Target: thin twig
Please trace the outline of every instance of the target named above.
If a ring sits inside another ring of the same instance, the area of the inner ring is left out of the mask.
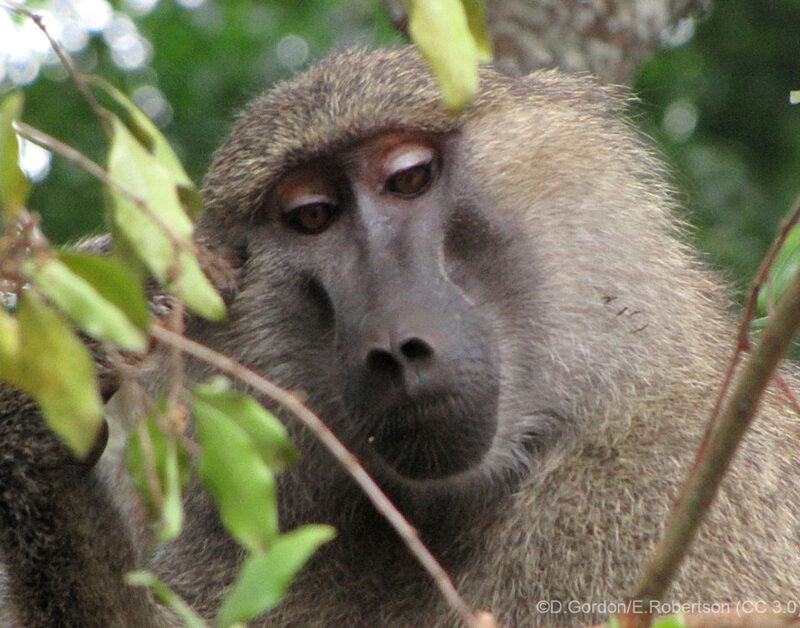
[[[30,19],[42,32],[48,40],[51,46],[70,75],[76,86],[94,112],[100,119],[107,133],[110,133],[111,126],[109,112],[98,101],[89,87],[85,77],[75,66],[70,57],[63,48],[49,33],[43,22],[42,16],[31,11],[13,0],[2,0],[10,9]]]
[[[132,202],[154,222],[164,233],[169,239],[172,246],[195,254],[194,243],[190,240],[181,239],[176,237],[170,227],[154,212],[149,208],[145,200],[129,190],[112,178],[106,170],[77,150],[44,132],[21,121],[14,121],[13,125],[14,131],[22,137],[38,145],[51,151],[83,169],[88,173]]]
[[[19,120],[14,120],[13,125],[14,131],[22,137],[66,159],[81,168],[105,184],[125,195],[133,202],[144,204],[143,200],[130,193],[110,178],[106,170],[74,148],[46,133]]]
[[[392,503],[350,451],[343,445],[323,422],[295,396],[227,356],[156,324],[151,329],[152,337],[171,347],[175,347],[234,377],[253,389],[279,403],[301,421],[319,440],[357,483],[378,511],[383,515],[396,531],[410,551],[432,578],[444,597],[465,624],[471,628],[478,628],[475,618],[466,602],[458,593],[448,575],[420,539],[417,532]]]
[[[787,380],[780,374],[775,374],[775,380],[787,399],[789,405],[798,416],[800,416],[800,404],[797,399],[795,393],[790,386]]]
[[[713,407],[705,434],[697,453],[696,464],[706,447],[711,433],[714,429],[716,421],[743,352],[750,349],[749,329],[755,313],[761,288],[766,281],[778,254],[790,232],[800,219],[800,195],[794,202],[794,209],[782,222],[778,235],[773,242],[767,254],[762,261],[756,274],[751,283],[751,292],[743,314],[737,337],[737,342],[724,379]]]
[[[684,486],[661,539],[633,597],[644,602],[661,599],[675,574],[684,554],[694,537],[701,521],[717,492],[721,481],[739,444],[757,409],[762,394],[800,326],[800,274],[786,290],[769,321],[760,341],[739,374],[736,383],[719,416],[718,424],[710,435],[707,443]],[[623,626],[649,626],[649,616],[625,616]]]
[[[167,394],[167,416],[169,420],[169,425],[161,427],[168,427],[168,434],[176,435],[184,431],[178,429],[178,423],[176,419],[176,412],[186,413],[179,406],[184,386],[184,352],[178,347],[173,346],[168,349],[166,361],[167,376],[166,377],[169,387]],[[183,301],[178,293],[166,321],[169,331],[182,336],[185,309]],[[176,261],[178,258],[178,252],[176,249],[174,253]]]

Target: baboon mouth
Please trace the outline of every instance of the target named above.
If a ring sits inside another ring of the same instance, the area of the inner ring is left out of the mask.
[[[387,411],[369,417],[369,423],[374,427],[366,439],[369,447],[379,456],[381,460],[401,476],[411,479],[426,479],[443,478],[469,469],[479,463],[489,448],[496,428],[495,403],[477,403],[473,400],[448,395],[443,397],[430,397],[420,401],[406,401],[397,404]]]

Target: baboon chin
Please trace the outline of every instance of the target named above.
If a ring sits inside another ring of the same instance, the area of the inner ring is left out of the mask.
[[[297,392],[355,454],[432,547],[471,606],[492,611],[503,626],[579,625],[606,620],[600,603],[619,601],[630,593],[693,459],[734,340],[725,289],[687,244],[666,172],[647,141],[625,120],[626,94],[587,78],[547,71],[513,79],[483,67],[476,101],[458,116],[447,112],[431,72],[413,49],[340,52],[255,99],[243,112],[214,159],[204,185],[205,209],[197,226],[197,238],[238,267],[227,323],[188,322],[187,333]],[[7,392],[0,428],[0,541],[7,568],[7,597],[22,625],[177,625],[161,607],[121,582],[124,570],[146,565],[207,618],[213,618],[244,554],[223,530],[210,499],[197,487],[188,495],[182,536],[150,556],[126,506],[111,496],[99,470],[69,479],[41,471],[36,460],[56,458],[54,439],[31,418],[36,409]],[[313,437],[287,415],[286,422],[304,457],[299,466],[281,477],[280,512],[284,529],[311,522],[332,522],[339,536],[299,574],[286,599],[256,626],[452,626],[456,621],[425,575],[356,487]],[[672,601],[789,600],[800,589],[796,439],[800,425],[780,396],[771,391],[670,594]],[[207,367],[190,363],[189,378],[209,375]]]

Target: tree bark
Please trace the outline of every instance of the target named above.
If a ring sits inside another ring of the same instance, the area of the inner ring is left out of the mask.
[[[591,72],[607,82],[630,84],[639,65],[659,48],[684,39],[692,32],[694,20],[704,12],[709,0],[486,0],[489,27],[493,35],[496,66],[509,74],[521,74],[542,68],[557,68],[572,72]],[[404,30],[407,23],[403,0],[383,0],[396,27]]]

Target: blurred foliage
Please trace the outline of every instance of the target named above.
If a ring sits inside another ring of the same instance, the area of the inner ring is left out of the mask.
[[[740,288],[744,288],[756,269],[779,224],[800,191],[800,106],[790,105],[789,94],[800,87],[800,0],[716,0],[713,12],[697,26],[695,35],[688,43],[655,56],[642,68],[635,88],[644,102],[642,109],[647,132],[654,132],[677,172],[677,183],[690,210],[689,220],[697,225],[697,242]]]
[[[637,116],[647,132],[655,136],[674,167],[677,184],[689,209],[688,219],[697,225],[696,241],[739,286],[744,288],[775,232],[776,226],[800,188],[800,106],[789,105],[789,90],[800,89],[800,0],[717,0],[709,17],[696,25],[696,33],[689,41],[657,55],[642,67],[635,89],[643,101]],[[130,94],[143,85],[154,85],[163,92],[171,108],[162,128],[196,181],[200,180],[213,151],[228,129],[235,111],[262,88],[323,56],[330,48],[356,44],[371,46],[399,42],[377,0],[206,1],[194,10],[183,8],[171,0],[161,0],[151,13],[136,19],[138,30],[153,44],[153,58],[147,69],[125,72],[116,68],[101,38],[93,38],[90,48],[78,56],[79,64],[103,75]],[[101,228],[101,187],[89,183],[87,174],[55,158],[49,178],[35,188],[29,205],[44,214],[44,232],[58,243]],[[26,90],[26,122],[52,133],[104,163],[102,131],[72,87],[51,70]]]
[[[139,31],[153,44],[153,58],[147,69],[125,72],[116,67],[102,38],[92,38],[89,48],[75,57],[79,67],[100,74],[130,95],[141,85],[153,85],[163,92],[171,108],[171,122],[162,128],[193,179],[199,183],[213,153],[230,126],[236,111],[261,89],[295,72],[294,61],[303,68],[333,48],[351,45],[375,46],[399,41],[379,3],[371,0],[294,0],[290,2],[267,0],[207,0],[196,9],[185,9],[171,0],[161,0],[152,12],[135,20]],[[55,157],[49,177],[35,188],[28,205],[43,214],[43,231],[53,242],[63,242],[102,229],[102,190],[85,173]],[[105,140],[99,123],[56,65],[26,89],[25,121],[76,147],[98,163],[105,163]]]

